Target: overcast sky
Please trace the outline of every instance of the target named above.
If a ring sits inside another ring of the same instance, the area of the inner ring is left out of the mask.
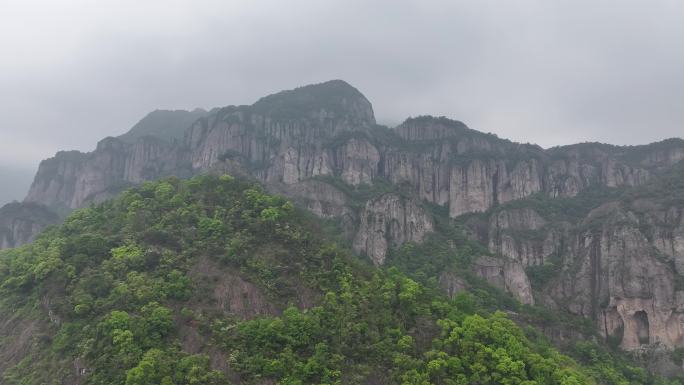
[[[0,169],[34,169],[39,161],[62,149],[92,150],[101,137],[123,133],[151,110],[206,108],[235,104],[250,104],[261,96],[286,88],[338,78],[349,81],[372,101],[379,123],[395,124],[410,116],[424,114],[443,115],[463,121],[473,128],[518,141],[537,143],[545,147],[582,141],[599,141],[621,144],[647,143],[683,134],[684,111],[684,2],[677,0],[498,0],[443,1],[369,0],[176,1],[170,0],[0,0]]]

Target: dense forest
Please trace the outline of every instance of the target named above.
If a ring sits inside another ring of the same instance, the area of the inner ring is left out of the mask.
[[[74,211],[63,224],[48,229],[32,244],[0,252],[0,342],[3,346],[0,366],[3,384],[123,384],[129,385],[234,384],[560,384],[678,384],[654,377],[614,349],[584,339],[562,347],[562,352],[533,327],[540,319],[566,328],[569,320],[554,320],[538,308],[522,305],[503,292],[471,277],[473,289],[448,298],[437,286],[432,273],[436,266],[467,264],[475,246],[463,236],[454,235],[456,247],[440,250],[443,240],[431,239],[421,245],[408,244],[392,252],[387,265],[378,268],[350,252],[347,245],[334,238],[334,227],[297,208],[283,197],[266,194],[258,184],[225,175],[196,177],[187,181],[171,178],[130,189],[113,200]],[[426,252],[439,257],[427,261]]]

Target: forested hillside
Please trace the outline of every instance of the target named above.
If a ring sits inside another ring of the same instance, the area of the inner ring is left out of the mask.
[[[510,320],[533,311],[483,283],[481,289],[458,293],[451,300],[429,279],[412,279],[403,272],[411,261],[396,255],[394,267],[374,267],[330,239],[327,226],[279,196],[269,195],[251,182],[225,175],[218,177],[201,176],[185,181],[173,179],[145,183],[110,201],[73,212],[63,224],[45,231],[33,244],[0,252],[0,371],[3,384],[338,384],[666,384],[607,349],[589,342],[576,342],[562,355],[538,331]],[[444,259],[467,257],[467,242],[464,237]],[[508,305],[497,303],[496,297],[506,298]],[[495,308],[509,308],[508,315]]]

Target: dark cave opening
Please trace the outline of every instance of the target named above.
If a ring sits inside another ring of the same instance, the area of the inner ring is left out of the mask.
[[[641,310],[634,313],[634,318],[636,325],[636,331],[638,340],[640,344],[650,344],[649,325],[648,316],[645,311]]]

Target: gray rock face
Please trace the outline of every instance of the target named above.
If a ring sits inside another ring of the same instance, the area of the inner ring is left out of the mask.
[[[318,85],[310,86],[269,96],[260,100],[252,106],[228,107],[194,123],[186,133],[186,144],[189,149],[192,168],[197,171],[207,170],[227,157],[236,158],[249,165],[253,175],[268,183],[294,184],[312,177],[337,174],[350,184],[370,183],[376,173],[379,156],[376,148],[366,141],[353,138],[345,141],[335,149],[331,141],[342,135],[365,130],[374,125],[375,121],[370,103],[357,90],[343,82],[333,81]]]
[[[240,111],[210,117],[206,120],[201,120],[191,127],[187,135],[187,141],[191,150],[191,160],[193,169],[197,171],[207,170],[226,156],[237,157],[251,166],[254,175],[267,182],[291,184],[313,177],[332,174],[331,154],[324,147],[324,143],[332,138],[336,132],[343,132],[342,122],[327,121],[323,119],[323,127],[312,127],[308,121],[292,122],[287,123],[276,121],[256,115],[247,115]]]
[[[553,288],[552,295],[557,301],[569,301],[567,306],[570,311],[594,319],[602,334],[620,339],[623,349],[633,350],[645,345],[659,343],[671,348],[682,345],[684,341],[684,294],[676,283],[676,272],[670,267],[673,260],[681,257],[676,250],[680,245],[676,233],[663,234],[662,222],[652,217],[653,213],[641,213],[632,207],[620,207],[615,202],[596,208],[586,220],[599,223],[598,227],[579,231],[574,244],[572,260],[566,255],[568,265],[572,262],[572,267],[565,270],[563,277]],[[662,254],[658,247],[666,244],[677,246],[667,249],[673,254]],[[647,233],[661,234],[650,239]],[[663,219],[662,212],[654,215]],[[646,220],[639,219],[643,215],[647,216]]]
[[[524,266],[543,265],[547,257],[556,250],[557,240],[554,233],[545,234],[541,232],[547,222],[533,210],[528,208],[526,209],[515,209],[503,210],[491,216],[487,236],[489,249],[493,252],[520,262]]]
[[[361,184],[372,184],[372,182],[378,175],[378,166],[380,159],[380,155],[377,149],[370,143],[366,140],[361,140],[353,138],[342,146],[340,146],[336,152],[335,163],[341,171],[340,174],[341,179],[346,183],[353,186],[357,186]]]
[[[510,292],[524,303],[535,303],[525,269],[556,262],[561,273],[537,294],[537,301],[593,319],[604,335],[619,338],[624,349],[637,349],[657,342],[669,348],[684,346],[684,289],[681,285],[684,268],[684,220],[681,206],[647,198],[604,205],[571,220],[546,217],[545,210],[505,204],[530,197],[571,198],[591,189],[606,187],[631,188],[646,185],[684,159],[684,140],[674,139],[642,146],[622,147],[591,143],[544,149],[533,145],[516,143],[467,128],[463,123],[443,118],[426,117],[410,118],[396,128],[377,127],[370,102],[357,90],[342,81],[333,81],[270,95],[249,106],[232,106],[210,111],[176,112],[154,112],[123,137],[103,139],[92,153],[62,152],[42,162],[25,201],[64,211],[104,200],[127,186],[169,175],[184,177],[207,172],[237,171],[263,182],[271,191],[285,194],[316,215],[338,221],[358,253],[368,255],[376,265],[384,263],[388,249],[406,242],[421,242],[434,228],[433,220],[421,205],[426,202],[444,207],[453,219],[470,213],[486,213],[467,217],[469,230],[499,258],[479,257],[474,265],[476,275]],[[12,247],[29,241],[52,219],[39,213],[24,215],[22,210],[0,211],[0,247]],[[464,289],[464,282],[449,274],[440,277],[440,283],[451,296]]]
[[[451,174],[449,196],[449,212],[451,217],[456,217],[466,213],[475,212],[484,212],[496,203],[495,188],[499,181],[497,165],[495,161],[483,161],[475,159],[466,166],[453,168]]]
[[[437,145],[421,153],[410,152],[397,148],[386,148],[381,156],[382,162],[382,175],[393,184],[407,184],[413,187],[417,195],[421,198],[440,205],[449,205],[449,200],[451,167],[449,163],[451,158],[452,148],[447,142],[442,145]]]
[[[473,264],[473,269],[476,275],[485,280],[492,285],[508,291],[522,303],[527,304],[534,304],[534,300],[530,283],[522,265],[518,262],[509,259],[505,259],[483,256],[476,258]]]
[[[568,247],[572,225],[566,222],[550,222],[543,218],[534,210],[530,208],[522,208],[520,209],[505,209],[492,213],[488,221],[475,237],[483,243],[487,245],[490,251],[518,261],[525,267],[543,265],[548,262],[550,257],[568,252]]]
[[[181,122],[196,116],[200,117],[186,129],[183,142],[173,141],[179,128],[166,121],[177,112],[155,112],[141,121],[142,128],[134,130],[123,140],[107,138],[92,153],[62,152],[42,163],[26,200],[56,207],[71,209],[104,199],[128,185],[173,174],[183,176],[209,171],[228,161],[240,163],[253,176],[269,184],[295,184],[315,177],[332,176],[352,186],[374,183],[377,179],[410,186],[419,198],[447,207],[452,217],[474,212],[483,212],[499,204],[541,193],[556,197],[574,196],[590,186],[637,186],[649,180],[652,170],[668,166],[684,156],[684,144],[674,140],[654,147],[624,148],[594,144],[586,144],[544,150],[536,146],[517,144],[469,129],[463,123],[442,118],[422,117],[408,120],[393,130],[376,128],[371,104],[360,92],[342,81],[334,81],[270,95],[251,106],[228,107],[205,112],[181,113]],[[164,124],[169,124],[169,138],[162,135]]]
[[[625,350],[635,350],[658,344],[670,349],[684,345],[684,290],[679,282],[684,258],[684,208],[669,206],[650,199],[638,199],[627,204],[620,202],[610,202],[597,207],[578,223],[551,223],[532,209],[507,209],[494,212],[488,219],[484,236],[482,229],[476,230],[492,251],[516,261],[521,267],[545,265],[552,254],[558,256],[561,270],[560,277],[551,281],[538,294],[542,302],[594,320],[598,329],[606,337],[616,338]],[[494,284],[507,289],[503,281],[503,270],[497,270],[496,263],[481,263],[478,274]]]
[[[76,181],[80,175],[81,169],[87,158],[85,154],[75,151],[59,152],[54,157],[41,162],[38,171],[26,198],[25,202],[39,202],[47,206],[54,206],[69,207],[77,190]]]
[[[47,226],[58,223],[60,218],[45,207],[37,204],[17,203],[11,203],[0,208],[0,249],[11,248],[33,241],[38,234]]]
[[[115,138],[110,137],[99,142],[96,150],[90,153],[70,152],[60,152],[55,157],[41,162],[38,172],[24,202],[39,203],[59,209],[72,209],[82,207],[90,203],[104,201],[128,186],[182,171],[182,154],[178,146],[153,137],[143,137],[132,143],[127,143]]]
[[[348,196],[331,185],[322,181],[314,180],[308,180],[299,183],[281,186],[271,186],[272,190],[290,197],[301,206],[307,209],[317,216],[323,218],[336,220],[345,233],[346,238],[352,239],[356,231],[356,213],[350,207],[351,203]]]
[[[353,248],[355,252],[369,256],[376,265],[383,265],[388,248],[392,246],[396,246],[406,242],[421,242],[427,233],[433,231],[433,223],[431,217],[413,200],[403,198],[395,194],[386,194],[376,199],[368,201],[360,215],[360,224],[353,242]]]

